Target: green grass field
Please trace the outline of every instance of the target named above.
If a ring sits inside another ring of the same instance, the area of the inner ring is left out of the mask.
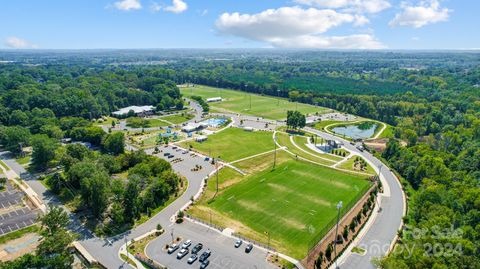
[[[162,120],[164,120],[170,122],[174,124],[180,124],[185,122],[193,118],[194,116],[191,114],[187,114],[181,113],[183,114],[177,114],[165,116],[160,118]]]
[[[187,97],[194,95],[200,96],[204,98],[221,97],[226,100],[219,102],[209,103],[213,111],[229,111],[262,117],[272,119],[284,119],[288,110],[297,110],[305,114],[312,114],[317,112],[322,113],[326,111],[325,108],[294,102],[290,102],[286,99],[246,93],[239,91],[202,86],[197,85],[194,87],[184,88],[180,88],[182,94]],[[250,97],[252,106],[250,110]]]
[[[332,221],[336,216],[336,210],[335,206],[338,201],[348,204],[360,194],[366,191],[370,185],[364,176],[353,175],[301,161],[291,159],[278,165],[275,170],[267,169],[247,177],[223,191],[214,201],[210,203],[209,207],[232,220],[231,223],[237,231],[255,239],[266,243],[267,239],[265,232],[269,232],[271,237],[271,244],[278,250],[299,259],[303,258],[307,253],[310,241],[314,238],[316,234]]]
[[[287,150],[294,154],[298,156],[314,162],[329,166],[334,164],[336,162],[327,158],[320,157],[320,155],[318,155],[314,154],[314,155],[306,153],[300,149],[291,142],[289,134],[281,132],[277,132],[276,137],[277,141],[280,146],[283,146],[287,147]]]
[[[207,141],[201,142],[189,141],[180,143],[180,146],[187,148],[191,145],[193,149],[207,155],[213,156],[220,156],[221,159],[227,161],[233,161],[274,149],[274,146],[271,132],[264,132],[260,131],[254,132],[247,132],[240,128],[229,128],[209,136],[208,137]]]

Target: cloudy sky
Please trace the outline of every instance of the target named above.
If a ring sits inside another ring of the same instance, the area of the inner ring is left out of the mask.
[[[479,19],[480,1],[474,0],[285,0],[59,0],[6,0],[0,2],[0,49],[57,49],[134,48],[307,48],[330,49],[480,49]]]

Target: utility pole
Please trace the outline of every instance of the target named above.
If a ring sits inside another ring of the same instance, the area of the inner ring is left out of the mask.
[[[335,233],[334,245],[335,261],[335,268],[337,269],[339,268],[337,262],[337,250],[336,248],[337,244],[338,228],[340,213],[340,211],[343,206],[343,202],[341,200],[336,206],[338,211],[337,220],[336,228]]]

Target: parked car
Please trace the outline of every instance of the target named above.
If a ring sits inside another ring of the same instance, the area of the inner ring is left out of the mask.
[[[237,240],[235,243],[235,248],[238,248],[242,245],[243,241],[241,240]]]
[[[198,254],[201,249],[203,248],[203,244],[201,243],[199,243],[195,245],[192,249],[191,253],[194,254]]]
[[[173,150],[177,149],[177,146],[173,146],[172,149],[175,149]]]
[[[172,244],[168,249],[168,254],[171,254],[176,251],[179,247],[178,245],[174,244]]]
[[[189,250],[186,248],[182,248],[184,249],[181,249],[177,255],[177,259],[181,259],[189,253]]]
[[[209,161],[211,159],[209,157],[205,157],[204,161]]]
[[[182,249],[184,249],[190,247],[190,246],[192,243],[192,241],[190,240],[186,240],[182,245]]]
[[[200,269],[202,269],[206,268],[209,264],[209,260],[205,260],[204,263],[203,261],[200,267]]]
[[[167,156],[171,154],[167,152],[162,155]]]
[[[174,157],[174,155],[168,155],[169,160],[170,159]]]
[[[202,253],[199,259],[200,262],[204,262],[206,260],[210,257],[211,253],[210,249],[208,249]]]
[[[252,244],[248,244],[246,248],[245,249],[245,253],[250,253],[252,251],[253,247],[253,245]]]
[[[193,254],[187,261],[188,264],[193,264],[198,258],[199,257],[195,254]]]

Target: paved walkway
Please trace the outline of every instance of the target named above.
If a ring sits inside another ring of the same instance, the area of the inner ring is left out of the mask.
[[[372,221],[368,230],[364,231],[362,237],[357,240],[358,246],[367,250],[364,256],[355,254],[350,251],[345,251],[338,261],[340,268],[355,269],[362,269],[375,268],[371,261],[374,258],[378,258],[388,254],[396,241],[397,236],[397,232],[403,224],[402,219],[405,213],[406,208],[403,191],[399,182],[393,173],[375,157],[367,152],[358,152],[354,145],[343,139],[311,128],[306,128],[306,130],[327,139],[331,139],[340,140],[349,151],[355,152],[362,157],[378,172],[380,172],[380,177],[384,189],[384,193],[380,195],[379,202],[382,210]]]

